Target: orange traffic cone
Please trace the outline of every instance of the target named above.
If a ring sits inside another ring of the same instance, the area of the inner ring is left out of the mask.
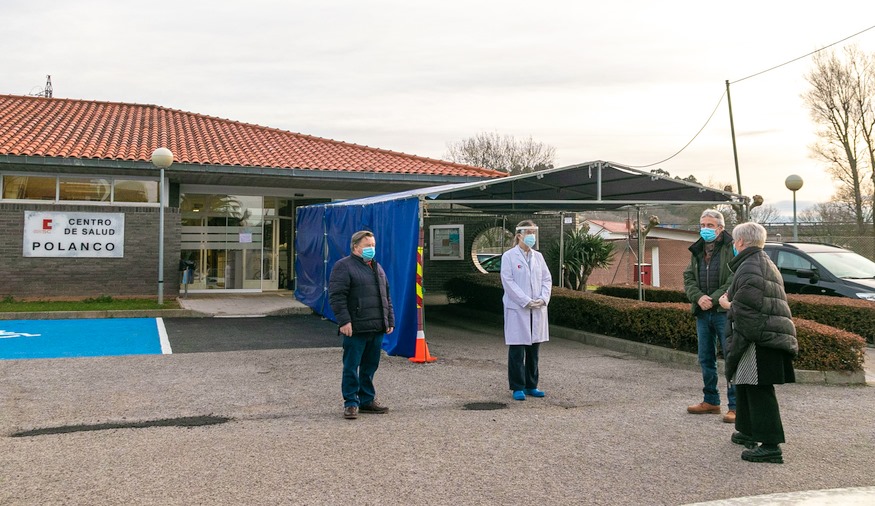
[[[417,332],[415,356],[408,359],[412,362],[419,363],[433,362],[438,358],[430,355],[423,330]]]

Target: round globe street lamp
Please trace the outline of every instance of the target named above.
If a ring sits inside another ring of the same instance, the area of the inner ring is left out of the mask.
[[[793,241],[798,241],[798,228],[797,223],[796,200],[796,193],[803,185],[803,179],[797,175],[790,175],[785,180],[785,186],[793,192]]]
[[[163,306],[164,282],[164,219],[165,197],[165,179],[164,170],[173,164],[173,153],[168,149],[164,147],[159,147],[151,154],[151,163],[156,167],[160,169],[159,192],[159,250],[158,255],[159,259],[158,268],[158,304]]]

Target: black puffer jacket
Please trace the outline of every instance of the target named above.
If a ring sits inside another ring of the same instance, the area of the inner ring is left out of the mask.
[[[775,384],[793,380],[784,377],[786,366],[798,352],[796,330],[791,318],[791,312],[788,305],[781,275],[762,248],[747,247],[729,263],[735,273],[732,283],[728,291],[731,303],[728,315],[731,331],[728,337],[728,352],[725,363],[727,379],[733,379],[742,356],[750,345],[757,346],[757,367],[760,379],[759,384]]]
[[[329,303],[336,317],[338,326],[342,326],[351,322],[354,334],[370,332],[386,332],[388,328],[395,326],[393,309],[386,274],[379,264],[372,260],[370,267],[360,256],[350,255],[336,262],[331,272],[329,282]]]

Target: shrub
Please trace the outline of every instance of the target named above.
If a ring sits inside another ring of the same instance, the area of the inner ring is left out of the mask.
[[[690,304],[685,292],[678,290],[647,286],[644,290],[644,300],[654,302],[673,302]],[[609,285],[598,287],[595,292],[604,295],[629,299],[638,300],[639,291],[637,286],[631,285]]]
[[[794,316],[844,330],[863,337],[869,344],[875,344],[875,303],[866,300],[824,296],[820,295],[809,295],[789,294],[788,300],[792,312]]]
[[[865,300],[817,295],[788,294],[788,303],[794,317],[813,321],[862,336],[869,344],[875,344],[875,303]],[[645,300],[655,302],[683,302],[689,305],[685,292],[680,290],[648,287],[644,290]],[[634,300],[638,300],[638,288],[630,285],[612,285],[599,287],[595,293]]]
[[[550,319],[552,324],[693,353],[697,352],[696,322],[690,310],[689,302],[650,302],[554,287],[550,303]],[[797,331],[800,351],[794,365],[801,369],[828,371],[861,371],[863,365],[865,341],[858,335],[823,324],[794,316]],[[449,299],[480,310],[501,314],[503,290],[498,276],[484,276],[474,274],[451,279],[446,286]],[[671,290],[650,290],[649,294],[656,292],[658,298],[672,299]],[[625,291],[611,286],[611,293],[631,293],[631,286]]]
[[[815,370],[858,371],[862,369],[862,364],[865,358],[865,341],[858,335],[813,321],[799,318],[793,318],[796,328],[800,351],[799,355],[794,362],[794,367],[801,369]]]

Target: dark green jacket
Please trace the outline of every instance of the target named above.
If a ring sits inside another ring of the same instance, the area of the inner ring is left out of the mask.
[[[685,293],[692,304],[690,309],[695,316],[701,312],[697,302],[704,295],[709,295],[715,308],[721,312],[725,311],[719,305],[718,300],[727,290],[732,282],[733,274],[728,265],[734,256],[732,245],[732,236],[724,230],[716,240],[721,242],[719,246],[720,257],[719,276],[719,287],[710,294],[705,294],[699,287],[699,261],[704,255],[705,241],[700,238],[688,248],[691,252],[691,263],[685,270],[683,274]]]

